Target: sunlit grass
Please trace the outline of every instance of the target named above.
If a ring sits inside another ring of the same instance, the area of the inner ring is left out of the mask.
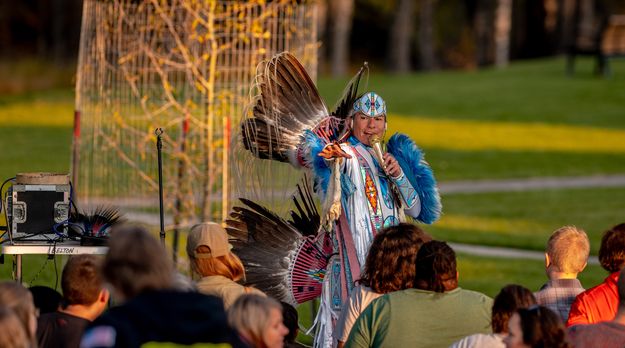
[[[4,105],[0,104],[0,124],[4,127],[12,126],[25,127],[31,126],[44,127],[71,127],[73,123],[73,106],[65,100],[53,101],[35,100],[33,101],[21,101]]]
[[[467,120],[522,122],[582,125],[625,128],[625,119],[623,111],[625,107],[625,60],[612,60],[613,77],[606,79],[592,74],[594,61],[590,58],[578,59],[576,75],[570,77],[565,74],[565,58],[549,58],[515,62],[505,69],[486,69],[474,71],[449,71],[425,74],[389,75],[382,74],[381,68],[372,66],[367,90],[378,92],[387,102],[387,109],[391,114],[418,115],[433,118]],[[340,95],[348,78],[340,79],[320,78],[319,83],[320,91],[331,108]]]
[[[0,95],[0,126],[58,126],[71,127],[72,125],[74,106],[74,92],[70,89],[56,89],[22,94],[18,95]]]
[[[583,189],[551,190],[517,192],[501,192],[474,194],[452,194],[443,196],[443,217],[433,225],[423,227],[437,238],[458,242],[512,247],[539,250],[544,250],[545,244],[550,234],[559,227],[566,225],[574,225],[584,229],[589,235],[592,253],[597,253],[603,231],[617,224],[625,221],[625,188],[587,188]]]
[[[547,224],[542,224],[530,219],[520,219],[508,217],[492,217],[476,216],[447,213],[446,212],[436,224],[436,228],[441,228],[461,231],[470,228],[474,231],[479,232],[485,232],[492,233],[504,236],[513,237],[526,236],[529,231],[548,231],[551,226]]]
[[[625,154],[625,129],[613,129],[584,126],[561,125],[540,123],[483,121],[441,119],[389,114],[389,133],[402,132],[407,134],[417,141],[419,145],[425,148],[433,148],[471,152],[478,150],[554,152],[564,152],[584,154],[589,153],[616,153]]]
[[[434,169],[436,177],[440,181],[475,179],[494,179],[544,177],[563,177],[612,174],[621,174],[625,172],[624,164],[625,156],[619,153],[588,153],[584,154],[565,152],[518,151],[504,150],[490,150],[470,151],[424,148],[427,160]]]
[[[45,92],[29,93],[16,96],[0,96],[0,164],[0,179],[4,180],[20,172],[38,171],[53,172],[68,172],[70,163],[70,151],[73,116],[73,92],[69,90],[50,90]]]

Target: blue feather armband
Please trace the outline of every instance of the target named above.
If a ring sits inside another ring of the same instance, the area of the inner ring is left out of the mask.
[[[321,189],[319,193],[322,199],[326,199],[325,198],[331,175],[331,170],[328,166],[324,158],[319,155],[327,144],[312,132],[307,130],[304,136],[304,142],[303,146],[307,148],[309,151],[307,160],[310,168],[311,168],[315,177],[315,181],[319,188]]]
[[[409,181],[417,192],[421,202],[421,210],[417,219],[423,223],[430,224],[436,221],[440,216],[442,209],[440,197],[435,179],[431,168],[423,158],[423,154],[419,147],[406,135],[397,133],[390,137],[387,146],[388,152],[393,155],[398,162]]]

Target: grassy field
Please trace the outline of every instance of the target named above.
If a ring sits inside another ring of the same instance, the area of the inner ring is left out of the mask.
[[[68,172],[70,163],[70,151],[72,130],[74,97],[72,90],[52,90],[50,91],[24,94],[16,96],[0,96],[0,148],[4,149],[0,153],[0,179],[10,178],[19,172],[39,171],[60,172]]]
[[[592,76],[592,60],[581,60],[575,76],[567,77],[564,73],[564,59],[551,59],[517,63],[504,70],[493,69],[468,72],[447,72],[399,76],[371,74],[368,86],[382,95],[386,100],[389,113],[389,133],[399,131],[409,134],[426,151],[427,157],[439,180],[533,177],[538,176],[569,176],[625,172],[625,112],[625,61],[615,62],[613,79],[603,79]],[[344,86],[345,81],[321,79],[319,83],[323,97],[332,105]]]
[[[564,76],[564,59],[549,59],[516,63],[506,70],[492,69],[468,72],[444,72],[399,76],[372,74],[369,80],[370,89],[377,91],[387,100],[389,113],[389,133],[399,131],[410,134],[425,151],[439,181],[474,179],[521,178],[545,176],[574,176],[625,173],[625,61],[614,62],[612,79],[597,78],[591,74],[593,62],[583,59],[578,66],[578,73],[572,77]],[[425,227],[437,238],[460,242],[517,247],[542,250],[548,235],[556,228],[565,224],[575,224],[589,231],[593,253],[597,250],[601,232],[625,218],[625,188],[612,189],[579,189],[531,191],[524,192],[444,195],[444,217],[435,225]],[[0,179],[12,178],[17,172],[40,171],[68,172],[69,168],[74,96],[70,89],[0,96]],[[472,278],[461,278],[473,287],[491,294],[507,282],[522,277],[532,286],[543,280],[540,262],[536,271],[524,273],[524,262],[505,262],[463,257],[460,274],[468,274],[483,267],[489,267],[509,276],[493,282],[481,281],[478,273]],[[321,93],[332,105],[346,81],[321,78],[319,84]],[[28,281],[42,268],[46,258],[29,257],[25,262],[24,279]],[[52,284],[55,279],[52,262],[48,261],[34,283]],[[0,278],[10,277],[10,259],[8,255],[0,269]],[[594,268],[589,271],[595,281],[603,277],[602,272]]]
[[[625,119],[623,111],[625,107],[625,62],[619,61],[613,63],[614,76],[611,80],[591,76],[591,60],[581,60],[576,76],[566,77],[563,72],[564,62],[561,58],[517,63],[505,70],[486,70],[471,72],[446,72],[400,76],[371,74],[369,86],[379,92],[387,101],[389,112],[389,132],[402,131],[413,137],[424,150],[439,180],[502,178],[545,176],[568,176],[625,172]],[[0,145],[11,150],[1,153],[0,177],[10,177],[18,171],[37,170],[67,171],[69,167],[69,152],[74,100],[71,90],[55,90],[14,96],[0,96]],[[322,78],[319,82],[320,90],[330,105],[339,96],[345,81]]]
[[[598,188],[592,189],[543,190],[539,191],[443,195],[444,214],[439,222],[426,228],[437,238],[467,243],[493,245],[539,250],[544,250],[549,235],[556,229],[564,225],[574,225],[587,231],[591,244],[591,252],[595,255],[598,251],[602,232],[625,220],[625,188]]]
[[[592,59],[580,59],[575,76],[567,77],[564,72],[565,62],[562,58],[516,62],[506,69],[488,69],[465,72],[450,71],[425,74],[415,74],[398,76],[375,74],[381,70],[372,66],[368,85],[370,90],[378,92],[387,102],[387,110],[393,114],[421,116],[437,119],[472,120],[495,122],[514,122],[561,124],[613,128],[625,128],[625,119],[622,112],[625,101],[625,91],[622,87],[625,80],[625,61],[613,61],[614,77],[605,79],[592,75]],[[335,80],[322,78],[319,82],[320,92],[330,107],[336,102],[347,80]]]

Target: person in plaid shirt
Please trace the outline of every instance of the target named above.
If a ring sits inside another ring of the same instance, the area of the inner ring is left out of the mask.
[[[538,304],[549,308],[559,315],[563,322],[567,321],[570,308],[577,295],[585,290],[580,282],[576,277],[586,266],[589,255],[589,241],[586,232],[573,226],[564,226],[553,232],[548,241],[545,256],[545,262],[546,272],[549,280],[539,291],[534,294]]]

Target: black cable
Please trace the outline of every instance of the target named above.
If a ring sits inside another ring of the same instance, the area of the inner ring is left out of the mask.
[[[11,177],[13,178],[6,179],[0,186],[0,213],[2,210],[2,208],[4,208],[5,220],[8,233],[9,236],[9,240],[12,240],[12,232],[11,228],[12,228],[11,224],[9,222],[7,206],[6,208],[3,204],[3,202],[5,202],[8,197],[8,189],[4,196],[2,195],[2,191],[7,182],[8,182],[17,178],[15,177]]]
[[[43,271],[49,260],[50,259],[46,258],[43,264],[39,270],[32,278],[29,282],[27,282],[31,287],[33,284],[38,278]],[[23,279],[23,276],[22,277]]]
[[[0,197],[2,196],[1,194],[4,187],[6,183],[12,180],[16,179],[16,177],[11,177],[13,178],[6,179],[0,186]],[[1,199],[0,201],[0,212],[1,212],[3,207],[3,203]]]

